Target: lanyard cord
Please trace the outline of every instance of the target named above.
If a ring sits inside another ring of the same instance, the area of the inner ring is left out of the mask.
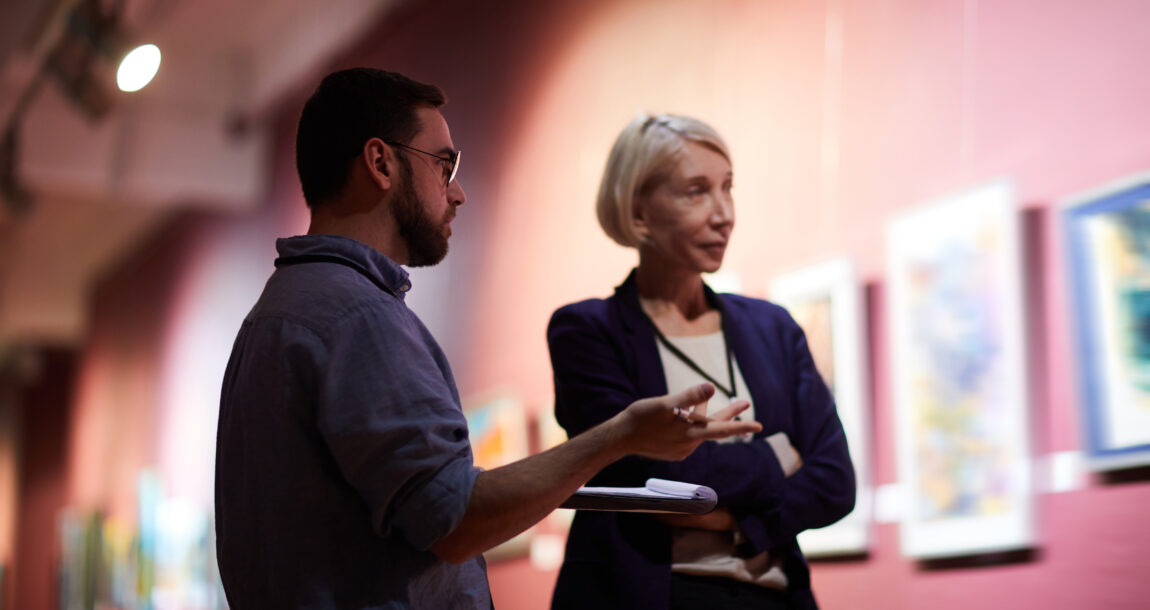
[[[734,399],[737,391],[733,369],[733,360],[730,346],[725,337],[725,319],[722,325],[723,330],[722,334],[725,348],[728,372],[730,383],[729,389],[701,368],[698,364],[669,341],[650,317],[644,311],[643,313],[651,323],[657,338],[669,351],[690,368],[713,384],[730,399]]]
[[[394,290],[387,286],[377,278],[372,275],[360,265],[350,260],[338,256],[319,254],[311,254],[309,255],[300,255],[275,258],[274,264],[277,268],[287,266],[309,263],[318,263],[322,262],[338,264],[354,269],[373,283],[383,291],[399,299],[399,295]]]

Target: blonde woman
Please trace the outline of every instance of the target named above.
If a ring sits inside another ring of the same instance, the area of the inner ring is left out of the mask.
[[[565,306],[554,313],[547,332],[555,380],[557,419],[572,437],[617,414],[634,400],[709,381],[718,389],[706,409],[718,410],[736,399],[749,399],[753,406],[741,415],[760,421],[762,432],[727,443],[706,442],[682,463],[627,457],[601,472],[590,484],[640,486],[651,476],[708,485],[718,492],[720,508],[707,515],[693,517],[581,511],[575,517],[553,599],[553,608],[630,608],[658,610],[696,608],[816,608],[807,565],[795,538],[804,529],[830,525],[852,510],[856,485],[845,438],[832,397],[814,365],[803,332],[785,310],[766,301],[710,291],[701,274],[719,270],[735,223],[731,156],[722,138],[705,123],[685,116],[659,115],[638,117],[621,132],[609,156],[596,204],[600,224],[610,238],[638,252],[638,265],[607,299],[591,299]]]

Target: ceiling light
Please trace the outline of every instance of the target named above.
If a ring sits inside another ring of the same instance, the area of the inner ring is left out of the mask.
[[[150,44],[146,44],[137,47],[127,54],[121,62],[117,71],[117,84],[120,90],[126,92],[138,91],[149,83],[157,72],[161,61],[161,53],[157,46]]]

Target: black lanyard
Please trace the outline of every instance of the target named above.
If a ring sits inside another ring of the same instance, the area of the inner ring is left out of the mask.
[[[308,255],[300,255],[275,258],[274,264],[276,268],[300,264],[322,262],[338,264],[354,269],[373,283],[383,291],[397,298],[400,298],[396,292],[370,273],[362,266],[350,260],[338,256],[321,254],[312,254]]]
[[[730,399],[734,400],[737,391],[733,367],[733,359],[730,347],[725,335],[725,322],[721,325],[728,370],[730,389],[723,385],[700,367],[695,361],[685,354],[670,342],[650,317],[643,313],[651,323],[657,338],[669,351],[690,368],[713,384],[718,390],[722,392]]]

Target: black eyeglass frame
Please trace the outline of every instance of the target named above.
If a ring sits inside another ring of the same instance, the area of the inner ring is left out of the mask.
[[[449,170],[445,172],[446,175],[445,186],[449,185],[455,178],[458,171],[461,154],[461,150],[454,150],[450,157],[445,157],[407,145],[394,141],[384,140],[386,144],[399,147],[430,156],[444,163],[448,164]]]

